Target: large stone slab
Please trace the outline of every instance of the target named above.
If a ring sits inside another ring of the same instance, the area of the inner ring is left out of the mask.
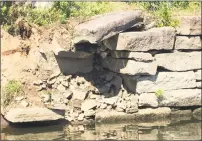
[[[180,18],[180,22],[179,27],[177,30],[177,32],[181,35],[201,35],[201,17],[200,15],[198,16],[184,16]]]
[[[192,115],[192,110],[172,110],[171,113],[171,118],[174,118],[172,119],[177,118],[181,118],[179,117],[183,118],[182,117],[188,118],[189,116],[190,120]]]
[[[132,114],[128,114],[123,112],[112,111],[104,110],[97,111],[95,118],[96,122],[109,122],[126,121],[130,120],[141,121],[147,121],[152,120],[150,121],[160,120],[168,118],[171,112],[171,109],[167,107],[161,107],[163,108],[158,108],[154,109],[150,108],[143,109],[139,109],[137,113]]]
[[[172,50],[174,46],[175,30],[174,28],[170,27],[162,27],[160,28],[153,28],[147,31],[139,32],[130,32],[120,33],[119,35],[115,36],[103,41],[104,45],[108,48],[112,50],[121,50],[136,51],[140,51],[159,50]]]
[[[100,16],[91,20],[87,22],[82,23],[75,27],[75,34],[74,43],[88,42],[93,43],[98,43],[103,40],[113,36],[132,27],[134,25],[138,23],[143,21],[143,15],[142,11],[137,10],[135,11],[122,11],[114,13],[110,13],[106,15]]]
[[[171,53],[159,54],[155,55],[156,61],[157,61],[157,65],[164,68],[168,70],[175,71],[185,71],[192,70],[201,69],[201,52],[174,52],[176,53]]]
[[[92,54],[87,52],[82,51],[78,51],[72,52],[74,51],[70,52],[72,51],[59,50],[54,52],[56,56],[60,57],[73,58],[90,58],[88,57],[92,56]]]
[[[33,107],[31,108],[15,108],[11,109],[5,114],[5,118],[9,121],[13,123],[32,122],[43,121],[50,121],[57,120],[65,118],[64,117],[54,112],[53,111],[46,108]]]
[[[112,71],[119,73],[131,75],[139,75],[137,74],[146,75],[156,75],[157,65],[155,61],[151,62],[140,62],[133,60],[123,59],[109,58],[105,58],[102,62],[102,66],[111,70]]]
[[[179,90],[163,91],[165,92],[161,95],[163,96],[163,100],[159,102],[159,106],[170,106],[174,107],[177,106],[175,107],[183,106],[187,107],[188,106],[201,106],[201,90],[199,89],[181,89]]]
[[[51,51],[58,57],[77,58],[90,58],[88,57],[92,56],[93,52],[95,49],[94,50],[91,48],[95,48],[98,46],[91,44],[80,44],[72,46],[68,47],[70,48],[65,47],[68,43],[64,41],[64,40],[62,37],[59,39],[63,41],[61,44],[58,40],[54,38],[52,42],[52,45],[53,47],[49,49]]]
[[[175,44],[175,48],[176,50],[185,49],[190,49],[188,50],[194,49],[192,50],[197,49],[202,49],[201,42],[202,44],[200,37],[189,37],[181,36],[177,36],[176,39]]]
[[[83,73],[87,73],[91,71],[92,71],[93,67],[93,55],[89,56],[91,57],[85,58],[76,58],[60,57],[56,57],[57,62],[61,72],[65,74],[70,74]]]
[[[110,53],[111,57],[116,58],[127,59],[127,58],[129,59],[138,61],[143,62],[153,61],[154,59],[150,53],[135,52],[121,51],[110,51]]]
[[[123,78],[123,82],[127,89],[129,89],[129,91],[140,93],[151,92],[155,92],[160,89],[164,90],[173,90],[185,88],[195,88],[196,86],[196,82],[195,75],[193,71],[188,71],[190,72],[160,72],[153,76],[128,76],[122,75]]]

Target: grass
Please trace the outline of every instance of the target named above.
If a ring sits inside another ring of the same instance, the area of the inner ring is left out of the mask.
[[[24,95],[23,87],[22,86],[18,81],[12,80],[8,82],[6,86],[2,88],[1,98],[1,102],[2,106],[7,106],[18,96],[20,96]]]

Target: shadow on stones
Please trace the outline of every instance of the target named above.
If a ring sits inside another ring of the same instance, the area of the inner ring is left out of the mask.
[[[121,69],[126,67],[128,60],[126,60],[121,63],[117,61],[115,65],[116,70],[115,73],[112,71],[102,66],[102,61],[104,61],[105,57],[101,56],[103,55],[101,54],[107,50],[102,51],[98,51],[101,47],[97,45],[88,43],[84,43],[86,44],[78,44],[74,46],[75,52],[71,52],[63,51],[59,52],[57,56],[55,56],[57,62],[61,72],[64,75],[72,75],[75,79],[77,76],[82,77],[87,81],[91,83],[95,88],[97,88],[98,92],[92,92],[95,94],[99,95],[99,92],[107,98],[115,96],[120,92],[122,83],[122,80],[120,84],[119,80],[115,80],[118,78],[117,77],[122,79],[121,77],[117,72],[117,69]],[[77,52],[82,52],[92,54],[92,62],[90,62],[91,57],[79,56],[75,53]],[[109,79],[111,80],[106,80],[106,75],[109,73],[113,73],[113,78]],[[118,60],[120,59],[114,58]]]

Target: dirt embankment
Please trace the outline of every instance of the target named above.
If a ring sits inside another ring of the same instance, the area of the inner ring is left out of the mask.
[[[53,41],[55,38],[58,43],[64,48],[68,50],[71,49],[71,39],[73,35],[73,30],[74,26],[81,22],[81,20],[70,19],[67,23],[63,25],[56,23],[52,25],[41,27],[35,27],[37,26],[32,27],[32,33],[30,38],[22,39],[20,35],[16,36],[11,35],[3,29],[1,29],[1,56],[2,54],[1,61],[1,78],[2,76],[1,83],[2,87],[5,87],[8,83],[8,82],[12,80],[16,80],[20,82],[23,86],[24,91],[26,96],[26,100],[30,106],[38,105],[36,106],[43,106],[40,97],[37,95],[38,91],[33,85],[33,82],[41,79],[41,77],[45,78],[45,74],[42,70],[48,66],[46,65],[43,66],[42,60],[41,56],[44,50],[50,50],[47,48],[54,48]],[[14,103],[8,106],[10,107],[20,106]],[[43,32],[39,32],[39,30],[42,31]],[[42,62],[41,64],[38,62]]]

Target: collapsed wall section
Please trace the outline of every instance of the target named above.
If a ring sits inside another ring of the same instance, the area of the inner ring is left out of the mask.
[[[170,108],[193,107],[201,107],[201,35],[199,35],[199,26],[198,17],[192,18],[195,24],[184,25],[184,20],[180,25],[180,29],[176,29],[171,27],[151,28],[152,29],[143,28],[142,31],[130,31],[130,29],[143,22],[144,17],[140,11],[113,13],[101,17],[98,17],[75,27],[74,51],[67,51],[60,46],[54,38],[52,43],[51,52],[40,52],[45,55],[46,61],[39,61],[41,65],[47,65],[47,68],[43,71],[47,74],[41,76],[46,79],[35,83],[36,87],[39,87],[39,91],[47,90],[51,90],[51,97],[44,95],[40,96],[45,105],[51,109],[61,110],[65,110],[65,119],[71,122],[76,122],[94,120],[100,121],[110,119],[114,120],[119,119],[148,119],[149,115],[154,119],[169,117],[172,112]],[[49,62],[50,60],[53,60],[50,65]],[[189,22],[192,21],[188,17]],[[195,37],[191,37],[192,33]]]

